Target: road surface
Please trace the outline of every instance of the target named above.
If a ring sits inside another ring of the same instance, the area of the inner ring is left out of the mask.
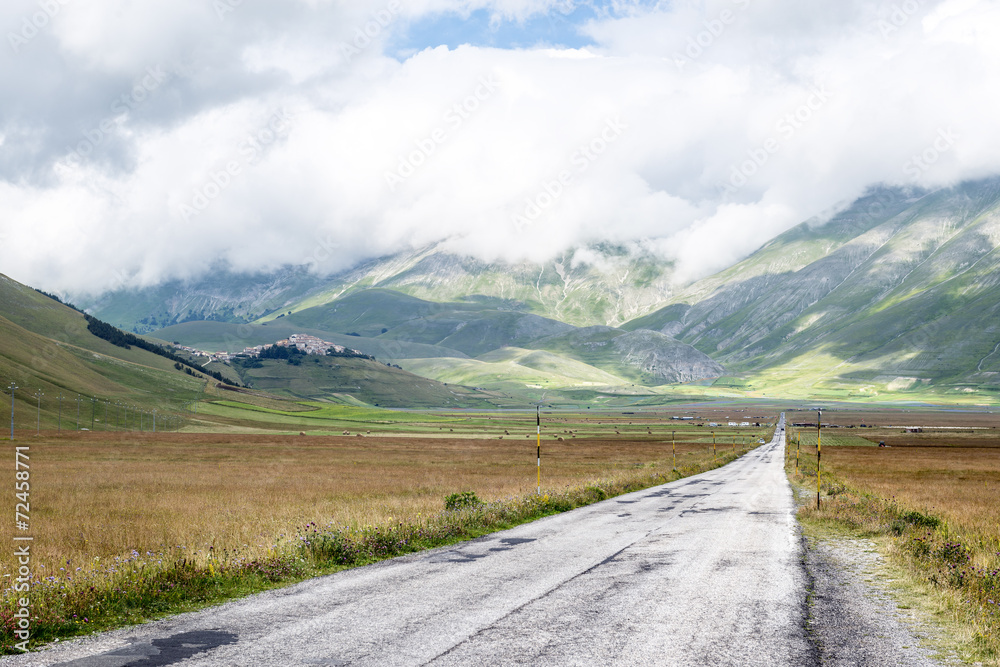
[[[790,487],[783,472],[783,432],[780,427],[774,439],[724,468],[551,517],[473,541],[347,571],[206,610],[58,646],[41,653],[13,658],[11,664],[74,667],[279,665],[283,667],[329,665],[819,665],[820,655],[808,632],[807,576]]]

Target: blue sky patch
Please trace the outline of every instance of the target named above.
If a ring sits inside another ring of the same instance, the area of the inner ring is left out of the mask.
[[[410,25],[394,46],[397,53],[403,56],[425,49],[444,45],[452,49],[463,44],[485,47],[509,49],[548,46],[579,48],[594,44],[590,38],[579,33],[579,28],[598,15],[591,6],[580,6],[565,14],[555,9],[546,14],[538,14],[521,22],[504,20],[498,25],[491,25],[491,11],[478,10],[465,17],[453,12],[430,15]]]

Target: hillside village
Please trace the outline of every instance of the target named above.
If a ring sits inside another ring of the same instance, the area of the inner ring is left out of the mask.
[[[276,347],[293,347],[306,354],[319,355],[323,356],[329,354],[355,354],[359,356],[365,356],[360,351],[330,342],[308,334],[292,334],[287,338],[271,343],[244,348],[241,352],[231,353],[223,351],[219,352],[210,352],[183,345],[174,345],[175,349],[181,350],[198,357],[207,357],[209,361],[229,363],[236,357],[259,357],[263,351]]]

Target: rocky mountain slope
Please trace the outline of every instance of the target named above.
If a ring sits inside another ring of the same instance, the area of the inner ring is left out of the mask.
[[[989,179],[931,193],[876,189],[827,221],[809,221],[781,235],[742,262],[717,275],[690,286],[660,310],[624,325],[624,329],[660,331],[687,342],[734,370],[755,376],[760,386],[790,382],[805,386],[838,387],[863,394],[901,386],[946,385],[959,392],[989,391],[998,383],[1000,334],[1000,179]]]
[[[172,281],[156,287],[134,289],[129,285],[100,296],[73,294],[68,297],[92,314],[127,330],[144,333],[183,322],[205,320],[232,322],[267,321],[285,314],[331,303],[358,291],[380,288],[434,302],[454,302],[478,299],[578,326],[602,325],[615,326],[655,310],[671,293],[672,266],[639,250],[607,245],[571,250],[548,263],[489,263],[447,252],[439,244],[365,262],[350,271],[327,277],[314,276],[302,268],[287,268],[267,274],[237,274],[219,268],[193,281]]]
[[[320,279],[292,269],[268,276],[209,275],[199,284],[165,286],[153,296],[147,291],[114,293],[92,302],[94,313],[121,315],[117,323],[142,329],[154,326],[152,316],[135,319],[155,302],[166,309],[154,322],[193,320],[156,334],[188,342],[206,338],[206,318],[230,325],[260,316],[238,336],[226,332],[227,341],[264,337],[279,330],[354,337],[359,348],[382,358],[436,361],[412,364],[444,377],[488,378],[484,364],[503,364],[502,374],[536,384],[538,370],[521,364],[502,350],[543,350],[562,360],[566,372],[553,372],[562,379],[603,377],[648,386],[715,379],[729,387],[794,394],[831,392],[831,396],[867,396],[939,386],[942,391],[984,395],[1000,388],[1000,256],[1000,177],[933,191],[878,187],[832,215],[810,220],[777,237],[736,265],[688,286],[671,285],[672,267],[638,250],[608,246],[576,249],[546,264],[493,264],[451,254],[438,245],[369,262],[341,275]]]
[[[725,372],[723,367],[693,347],[661,333],[649,331],[631,332],[605,326],[579,328],[525,311],[525,305],[481,297],[459,302],[430,302],[386,289],[356,291],[338,300],[248,326],[209,322],[184,324],[163,329],[155,335],[198,347],[235,352],[264,338],[297,331],[313,334],[388,360],[433,360],[423,363],[409,361],[404,368],[421,370],[437,380],[456,382],[461,378],[478,386],[492,386],[510,381],[521,383],[522,387],[538,383],[540,355],[517,355],[517,362],[510,365],[510,351],[545,351],[544,371],[552,375],[547,379],[567,387],[600,385],[610,387],[634,384],[653,386],[717,377]],[[499,377],[491,382],[486,364],[505,363],[504,368],[496,367]],[[481,364],[465,362],[473,358]]]

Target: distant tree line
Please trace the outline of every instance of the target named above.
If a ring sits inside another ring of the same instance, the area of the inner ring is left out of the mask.
[[[59,303],[79,312],[83,313],[83,311],[70,302],[64,300],[60,297],[54,294],[48,293],[44,291],[37,288],[32,288],[38,293],[51,299]]]
[[[341,353],[331,348],[327,351],[327,356],[337,357],[358,358],[371,360],[375,360],[374,356],[345,348]]]
[[[94,335],[116,346],[131,350],[133,346],[163,357],[175,362],[174,366],[179,370],[183,369],[190,375],[197,377],[192,368],[221,382],[233,386],[242,386],[228,379],[218,371],[209,371],[194,365],[188,360],[170,351],[159,345],[145,340],[133,334],[121,330],[86,313],[82,313],[88,322],[88,330]]]

